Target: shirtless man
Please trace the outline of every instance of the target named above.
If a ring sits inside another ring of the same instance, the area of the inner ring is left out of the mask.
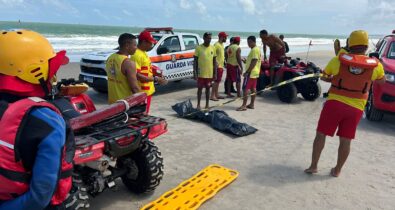
[[[276,65],[281,57],[286,55],[285,54],[285,47],[284,43],[281,39],[271,33],[270,36],[266,30],[261,30],[260,32],[260,36],[262,40],[263,46],[264,58],[265,62],[267,60],[266,51],[266,47],[267,45],[270,49],[269,63],[271,68],[270,69],[270,75],[271,83],[273,86],[274,82],[273,80],[274,75],[272,67]]]

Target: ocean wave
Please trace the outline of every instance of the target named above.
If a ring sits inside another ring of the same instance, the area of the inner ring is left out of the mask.
[[[45,35],[51,43],[56,51],[62,50],[66,50],[67,52],[73,59],[72,61],[78,61],[85,53],[101,51],[105,51],[116,48],[118,45],[117,41],[119,36],[102,36],[83,34],[53,35],[55,34],[45,34]],[[290,38],[285,38],[285,40],[288,44],[290,48],[290,53],[306,52],[308,50],[333,50],[333,43],[334,39],[330,38],[322,38],[300,37],[292,37]],[[248,55],[249,50],[246,38],[242,38],[241,41],[240,46],[242,49],[242,55]],[[262,48],[262,43],[259,37],[257,37],[257,45]],[[341,45],[345,47],[346,39],[340,39]],[[372,45],[377,43],[378,39],[372,39],[371,42]],[[217,39],[212,39],[212,43],[216,43]],[[226,47],[229,43],[229,39],[225,44]],[[312,45],[309,47],[310,40]]]

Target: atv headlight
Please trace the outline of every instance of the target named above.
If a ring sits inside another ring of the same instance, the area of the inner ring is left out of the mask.
[[[391,83],[395,83],[395,74],[387,72],[385,72],[386,81]]]

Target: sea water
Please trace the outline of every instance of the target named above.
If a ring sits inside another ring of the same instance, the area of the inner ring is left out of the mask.
[[[92,25],[70,24],[41,23],[13,22],[0,22],[0,30],[20,28],[28,29],[36,31],[44,35],[52,44],[56,51],[62,50],[66,50],[71,62],[78,62],[84,54],[91,52],[104,51],[110,50],[116,48],[118,36],[123,33],[130,33],[137,34],[143,30],[143,28],[135,27],[110,26]],[[288,44],[290,49],[290,53],[300,53],[310,51],[333,50],[333,43],[334,39],[340,39],[342,46],[344,46],[346,41],[346,36],[342,35],[334,35],[290,34],[284,33],[285,40]],[[262,45],[258,30],[255,32],[238,32],[226,31],[230,37],[235,36],[241,36],[241,41],[240,45],[242,50],[242,56],[247,56],[250,50],[246,40],[248,36],[253,35],[257,37],[257,44],[260,48]],[[205,30],[175,29],[176,32],[186,32],[199,34],[201,38]],[[216,42],[218,31],[208,31],[213,33],[212,45]],[[378,40],[379,36],[373,36],[371,40],[372,47]],[[225,45],[229,45],[229,38]],[[277,36],[281,33],[275,33]]]

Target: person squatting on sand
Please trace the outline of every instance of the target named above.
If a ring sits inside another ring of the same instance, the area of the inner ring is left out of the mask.
[[[108,79],[108,103],[111,104],[118,100],[123,99],[135,93],[140,92],[140,88],[138,84],[136,72],[136,67],[135,62],[131,61],[127,56],[134,54],[137,47],[137,43],[136,38],[133,34],[125,33],[119,36],[118,41],[119,47],[119,51],[113,54],[107,59],[106,64],[106,71]]]
[[[272,67],[276,65],[283,56],[285,56],[285,45],[283,41],[279,38],[271,33],[270,36],[266,30],[261,30],[260,33],[260,37],[262,41],[263,45],[264,60],[266,61],[267,60],[266,51],[266,46],[268,46],[270,50],[269,63],[271,68],[270,69],[270,77],[271,85],[275,84],[274,83],[274,74],[273,69]]]
[[[194,79],[197,80],[198,91],[197,92],[197,109],[201,109],[200,103],[201,99],[202,93],[203,88],[205,88],[205,92],[206,100],[205,109],[209,109],[209,104],[210,92],[211,82],[216,79],[217,68],[216,55],[216,51],[214,46],[210,45],[212,37],[212,33],[206,32],[203,36],[204,44],[199,45],[195,48],[194,61]]]
[[[226,41],[228,35],[224,32],[220,32],[218,35],[218,40],[219,41],[214,44],[214,49],[215,47],[217,58],[216,56],[217,66],[218,64],[217,69],[216,78],[213,82],[211,97],[210,99],[214,101],[218,101],[218,99],[224,99],[224,97],[220,96],[219,95],[219,85],[222,79],[223,71],[224,71],[225,55],[224,57],[225,52],[224,48],[224,44]]]
[[[240,38],[241,37],[235,37],[233,41],[233,44],[229,46],[226,53],[227,63],[226,67],[227,69],[227,74],[226,78],[228,82],[227,83],[226,91],[227,95],[228,98],[232,98],[234,97],[231,93],[231,84],[236,83],[237,97],[241,97],[240,82],[241,84],[241,75],[243,71],[242,61],[241,57]]]
[[[153,45],[157,43],[150,32],[145,30],[140,33],[138,37],[138,45],[136,50],[134,54],[129,58],[135,63],[137,72],[137,77],[139,85],[141,90],[147,94],[146,112],[148,115],[152,99],[152,95],[154,94],[155,90],[154,81],[161,85],[167,84],[167,80],[162,77],[154,76],[152,71],[151,62],[147,52],[152,49]]]
[[[247,39],[248,45],[251,49],[247,58],[246,63],[246,70],[244,74],[243,89],[243,102],[242,106],[237,109],[237,111],[246,111],[248,107],[250,109],[254,109],[254,102],[256,97],[256,93],[257,77],[258,79],[260,73],[261,59],[261,54],[260,50],[256,45],[256,37],[254,36],[249,36]],[[251,101],[249,105],[247,105],[248,95],[251,91]]]
[[[322,81],[331,82],[331,86],[328,97],[321,112],[318,123],[316,135],[313,145],[312,158],[311,165],[304,172],[312,174],[318,172],[318,162],[325,143],[326,136],[333,136],[336,130],[339,137],[338,157],[336,166],[330,170],[330,174],[335,177],[339,176],[342,168],[350,152],[351,140],[355,138],[356,129],[363,114],[363,111],[366,104],[372,82],[384,83],[385,81],[383,66],[377,59],[365,56],[368,46],[369,41],[367,32],[362,30],[357,30],[350,34],[348,43],[349,47],[349,53],[343,53],[333,58],[327,65],[323,73]]]

